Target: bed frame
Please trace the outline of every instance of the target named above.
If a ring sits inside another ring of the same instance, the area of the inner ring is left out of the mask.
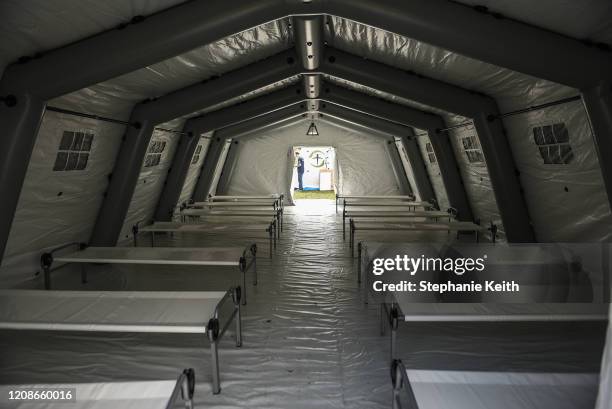
[[[55,262],[64,265],[68,263],[81,263],[81,279],[83,284],[87,282],[86,264],[137,264],[183,266],[202,266],[237,267],[242,276],[243,295],[242,300],[244,306],[246,302],[246,273],[252,269],[253,273],[253,285],[257,285],[257,244],[251,244],[245,248],[237,247],[182,248],[159,247],[155,248],[141,247],[88,247],[80,243],[71,243],[56,248],[43,254],[41,258],[41,264],[44,274],[45,289],[51,289],[51,273],[58,269],[53,267]],[[55,255],[58,251],[78,245],[80,250],[69,254]]]
[[[267,234],[269,243],[269,255],[271,259],[273,255],[273,249],[277,248],[276,222],[275,220],[268,224],[234,224],[200,223],[196,224],[190,223],[164,222],[156,222],[150,225],[141,227],[138,223],[132,228],[134,246],[138,247],[138,234],[142,232],[146,233],[150,233],[151,247],[155,247],[155,233],[178,233],[180,234],[185,233],[198,234],[202,235],[221,232],[264,232]]]
[[[242,345],[242,334],[240,305],[241,291],[240,287],[233,287],[226,291],[190,292],[80,291],[5,290],[0,290],[0,329],[22,330],[149,333],[166,333],[199,334],[205,335],[209,339],[212,362],[213,393],[218,394],[220,390],[218,343],[232,322],[235,321],[235,340],[237,348]],[[230,300],[233,304],[233,309],[228,318],[221,321],[220,311]]]
[[[383,202],[388,201],[414,201],[415,197],[412,195],[348,195],[340,194],[336,193],[335,197],[336,213],[338,212],[338,204],[339,200],[344,199],[350,199],[354,201],[379,201]]]

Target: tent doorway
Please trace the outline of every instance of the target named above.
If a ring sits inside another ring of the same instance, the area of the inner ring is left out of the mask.
[[[292,174],[291,191],[293,198],[297,200],[306,199],[333,199],[335,194],[335,190],[337,175],[337,168],[335,148],[330,146],[293,146],[293,165]],[[298,169],[298,163],[303,163],[303,173],[301,179],[301,187]]]

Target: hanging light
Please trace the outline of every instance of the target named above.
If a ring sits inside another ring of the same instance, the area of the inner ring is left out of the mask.
[[[319,133],[316,126],[314,122],[311,122],[311,123],[307,131],[306,135],[311,136],[318,136],[319,134]]]

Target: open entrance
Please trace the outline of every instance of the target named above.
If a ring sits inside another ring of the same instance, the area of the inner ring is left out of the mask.
[[[334,199],[337,175],[337,168],[335,148],[330,146],[293,146],[293,172],[291,190],[294,200],[319,199]]]

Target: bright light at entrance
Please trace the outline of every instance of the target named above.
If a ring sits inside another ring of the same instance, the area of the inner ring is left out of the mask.
[[[295,146],[294,151],[295,159],[294,164],[292,182],[292,190],[295,199],[328,199],[333,197],[337,177],[336,170],[336,157],[334,148],[327,146]]]

